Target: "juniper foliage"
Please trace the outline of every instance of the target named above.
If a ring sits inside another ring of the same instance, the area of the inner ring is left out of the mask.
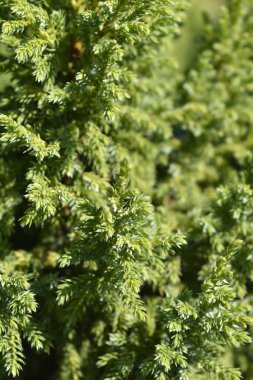
[[[177,380],[204,379],[239,380],[242,374],[248,379],[253,379],[253,371],[250,363],[252,330],[252,217],[253,213],[251,77],[253,72],[251,31],[253,27],[251,0],[232,0],[221,9],[219,22],[208,21],[194,59],[183,73],[172,57],[174,40],[179,34],[188,6],[185,0],[67,0],[0,0],[0,68],[11,76],[10,83],[1,90],[0,137],[0,259],[1,263],[0,282],[0,379],[18,376],[22,379],[43,378],[65,380],[173,379]]]

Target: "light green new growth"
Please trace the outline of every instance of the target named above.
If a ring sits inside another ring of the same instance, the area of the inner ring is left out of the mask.
[[[253,63],[252,56],[253,8],[250,0],[232,0],[220,8],[217,21],[206,15],[192,54],[183,71],[176,60],[177,41],[191,3],[183,0],[0,0],[0,71],[9,75],[7,84],[0,89],[0,379],[18,376],[20,380],[38,379],[61,380],[145,380],[226,380],[253,379],[252,357],[253,201],[252,164],[253,132],[252,93]]]

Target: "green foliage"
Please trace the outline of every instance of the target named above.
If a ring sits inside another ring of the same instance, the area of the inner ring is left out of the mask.
[[[0,0],[0,71],[11,79],[0,88],[0,286],[0,379],[17,376],[21,379],[94,380],[151,379],[194,380],[209,379],[226,380],[253,379],[252,357],[252,283],[253,275],[252,252],[253,191],[252,174],[252,77],[253,69],[252,52],[253,10],[250,0],[231,0],[219,10],[219,21],[205,16],[195,48],[183,71],[173,57],[189,3],[183,0]]]
[[[1,315],[0,330],[1,334],[0,343],[0,350],[5,370],[9,374],[13,376],[18,375],[24,363],[24,357],[22,343],[22,339],[26,339],[32,347],[34,347],[38,350],[43,349],[47,349],[45,336],[33,325],[32,314],[36,311],[37,307],[34,295],[31,291],[27,276],[20,274],[9,274],[4,270],[2,268],[0,277],[1,303]]]

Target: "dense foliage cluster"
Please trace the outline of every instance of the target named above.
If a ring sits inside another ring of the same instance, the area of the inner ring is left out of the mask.
[[[253,293],[253,112],[252,108],[253,94],[253,5],[251,0],[230,0],[221,7],[218,21],[206,18],[193,58],[182,71],[173,56],[173,47],[186,17],[190,1],[178,0],[0,0],[0,71],[9,75],[9,82],[0,91],[0,378],[68,380],[121,380],[125,379],[188,380],[214,379],[225,380],[253,379],[252,355]]]

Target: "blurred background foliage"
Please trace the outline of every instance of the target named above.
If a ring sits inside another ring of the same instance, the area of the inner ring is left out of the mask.
[[[225,2],[225,0],[194,0],[189,10],[188,17],[182,33],[180,37],[175,42],[174,47],[174,51],[175,57],[178,61],[182,70],[187,69],[195,59],[195,58],[198,53],[201,46],[201,41],[204,33],[206,33],[206,26],[205,21],[207,18],[214,23],[216,23],[219,17],[219,12],[221,7]]]

